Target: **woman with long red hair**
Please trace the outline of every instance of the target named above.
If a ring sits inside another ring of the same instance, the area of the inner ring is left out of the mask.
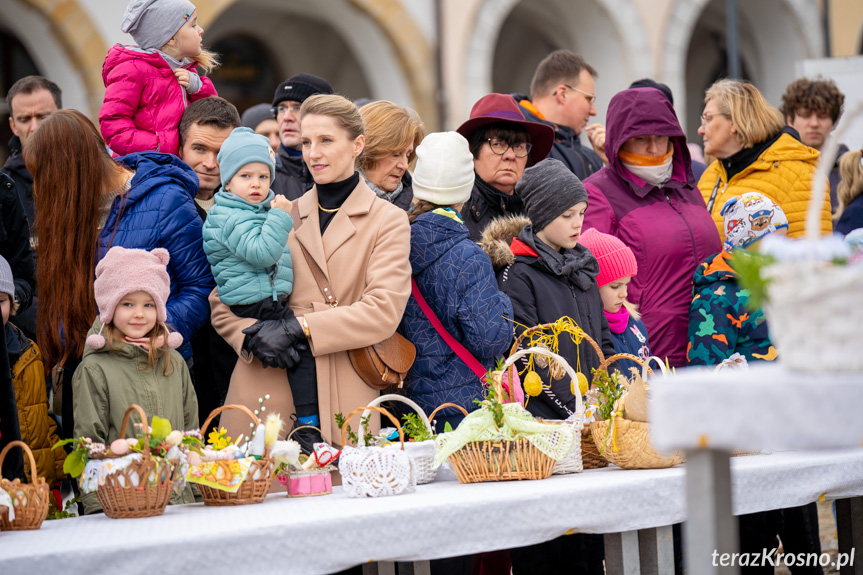
[[[84,350],[85,339],[97,313],[93,288],[95,266],[112,245],[150,250],[159,247],[169,250],[171,291],[167,304],[167,323],[182,335],[186,342],[205,321],[209,312],[207,296],[214,284],[202,245],[202,224],[193,203],[199,185],[195,173],[175,156],[147,151],[112,160],[98,130],[89,119],[74,109],[65,109],[52,114],[25,143],[23,154],[27,168],[33,176],[34,199],[37,207],[37,227],[40,231],[37,249],[37,283],[40,297],[37,321],[38,339],[49,371],[62,381],[63,431],[68,438],[73,427],[71,378]],[[191,348],[186,343],[178,350],[187,361],[191,356]]]

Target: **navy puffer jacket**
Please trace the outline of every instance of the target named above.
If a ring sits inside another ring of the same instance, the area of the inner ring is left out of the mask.
[[[168,270],[171,282],[171,291],[167,303],[167,321],[186,341],[180,351],[185,359],[192,354],[188,341],[209,317],[208,296],[215,284],[203,247],[202,222],[197,213],[194,200],[198,190],[198,179],[193,170],[175,156],[153,152],[142,152],[121,157],[116,160],[135,172],[129,192],[114,199],[99,238],[99,260],[114,246],[151,250],[158,247],[167,249],[170,255]]]
[[[410,260],[413,273],[420,291],[447,331],[468,349],[475,358],[487,368],[494,366],[495,360],[507,350],[513,339],[512,306],[508,297],[498,289],[494,271],[488,256],[470,239],[466,225],[447,216],[436,213],[426,213],[419,216],[411,226],[411,247]],[[411,296],[398,331],[416,345],[417,355],[411,371],[407,395],[418,403],[427,413],[444,403],[450,402],[460,405],[469,411],[476,409],[473,399],[482,397],[483,389],[480,380],[438,334],[415,300]],[[455,415],[455,410],[448,408],[440,412],[443,417]]]

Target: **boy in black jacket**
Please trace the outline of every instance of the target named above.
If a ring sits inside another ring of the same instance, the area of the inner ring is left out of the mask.
[[[514,320],[527,327],[554,322],[567,315],[596,342],[607,356],[614,355],[614,347],[596,280],[599,270],[598,262],[588,249],[578,244],[588,198],[582,182],[558,160],[546,159],[526,171],[514,190],[524,201],[529,219],[509,218],[492,222],[484,231],[482,246],[489,254],[498,272],[499,287],[512,300]],[[510,550],[514,574],[603,573],[602,536],[575,535],[528,547]],[[527,408],[533,415],[547,419],[565,419],[575,412],[575,401],[569,376],[553,380],[547,370],[536,368],[543,381],[542,394],[528,401]],[[576,370],[578,365],[582,373],[591,381],[591,369],[599,366],[600,360],[586,341],[577,347],[567,335],[559,339],[559,354]]]

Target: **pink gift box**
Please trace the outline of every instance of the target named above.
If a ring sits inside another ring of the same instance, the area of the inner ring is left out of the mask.
[[[287,487],[287,497],[301,497],[321,495],[332,493],[332,480],[331,473],[334,468],[330,465],[322,468],[305,471],[295,472],[291,472],[286,476],[279,474],[278,481]]]

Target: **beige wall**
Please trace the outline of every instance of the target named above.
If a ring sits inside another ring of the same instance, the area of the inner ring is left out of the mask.
[[[863,41],[863,0],[828,0],[830,4],[831,50],[832,57],[844,57],[861,55],[861,41]]]

